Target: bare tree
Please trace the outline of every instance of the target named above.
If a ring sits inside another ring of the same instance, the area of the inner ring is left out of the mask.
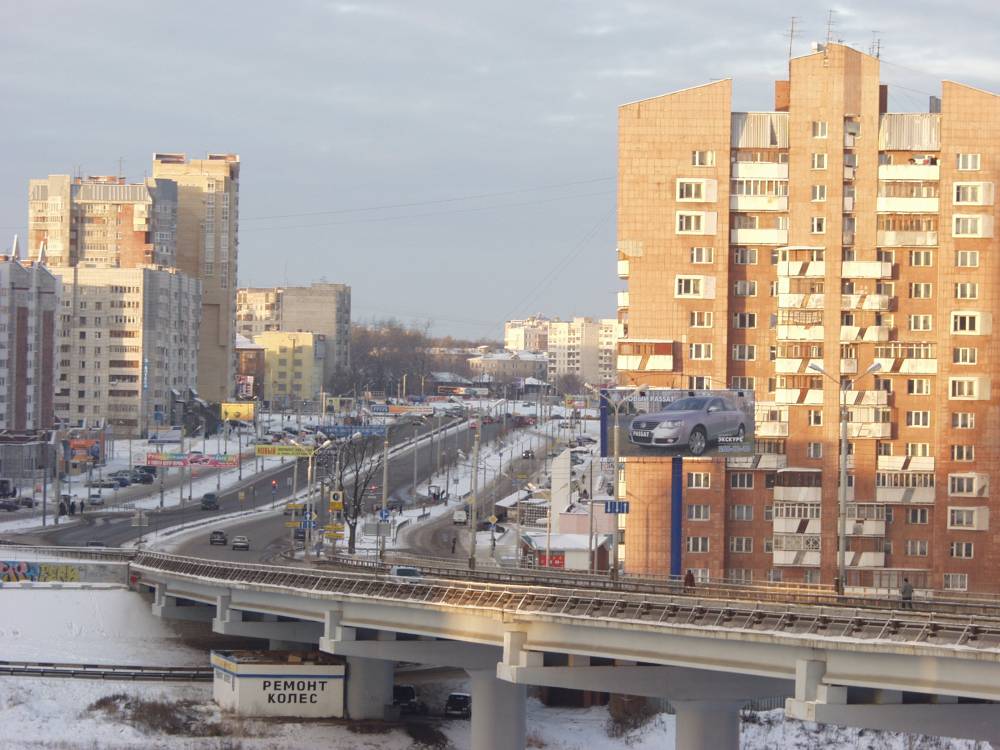
[[[357,436],[343,441],[339,444],[339,458],[335,480],[338,486],[343,489],[343,514],[344,522],[348,529],[348,554],[354,554],[356,550],[356,540],[357,526],[365,511],[364,500],[374,479],[380,476],[383,461],[382,438],[377,436]]]

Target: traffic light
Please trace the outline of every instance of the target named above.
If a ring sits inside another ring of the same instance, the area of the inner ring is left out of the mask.
[[[277,487],[277,480],[272,479],[271,485],[272,489],[276,489]]]

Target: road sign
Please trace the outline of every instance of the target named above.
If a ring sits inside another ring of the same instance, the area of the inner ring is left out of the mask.
[[[314,449],[302,446],[290,445],[275,445],[259,444],[255,446],[255,454],[259,457],[308,457],[314,453]]]
[[[343,530],[345,524],[339,523],[331,523],[326,525],[322,528],[332,531],[336,531]]]
[[[491,525],[495,525],[498,521],[499,520],[497,516],[493,515],[492,515],[487,519]]]
[[[300,502],[290,502],[285,506],[289,509],[294,511],[303,510],[304,504]]]
[[[343,502],[330,502],[328,507],[331,512],[338,512],[343,510]]]
[[[299,528],[308,529],[314,529],[318,528],[318,523],[314,521],[308,520],[303,520],[298,525]]]
[[[246,497],[245,491],[241,490],[238,494],[238,499],[241,503],[245,501]]]
[[[630,503],[627,501],[605,501],[604,506],[604,512],[607,514],[629,514],[629,507]]]
[[[389,520],[390,514],[388,509],[381,509],[379,512],[379,516],[380,520],[385,521]]]
[[[284,522],[285,527],[292,528],[299,528],[300,526],[299,522],[295,521]]]

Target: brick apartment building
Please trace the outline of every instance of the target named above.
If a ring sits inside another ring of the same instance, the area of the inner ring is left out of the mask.
[[[834,43],[790,61],[789,80],[776,82],[774,112],[731,112],[732,81],[724,80],[624,105],[619,110],[618,274],[628,285],[619,296],[619,382],[668,387],[754,389],[758,405],[755,457],[683,460],[682,567],[715,577],[832,583],[837,574],[840,390],[809,364],[817,365],[847,386],[848,439],[847,586],[898,587],[905,575],[917,588],[1000,591],[995,574],[1000,555],[989,505],[998,458],[997,395],[990,386],[1000,364],[992,323],[1000,289],[994,191],[1000,172],[1000,96],[948,81],[925,113],[889,114],[877,58]],[[632,510],[627,519],[626,569],[635,572],[669,572],[671,461],[628,458],[623,483]]]

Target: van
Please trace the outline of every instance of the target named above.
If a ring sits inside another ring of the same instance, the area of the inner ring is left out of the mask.
[[[453,524],[458,525],[464,525],[468,523],[468,513],[466,509],[462,508],[454,511],[453,516]]]

